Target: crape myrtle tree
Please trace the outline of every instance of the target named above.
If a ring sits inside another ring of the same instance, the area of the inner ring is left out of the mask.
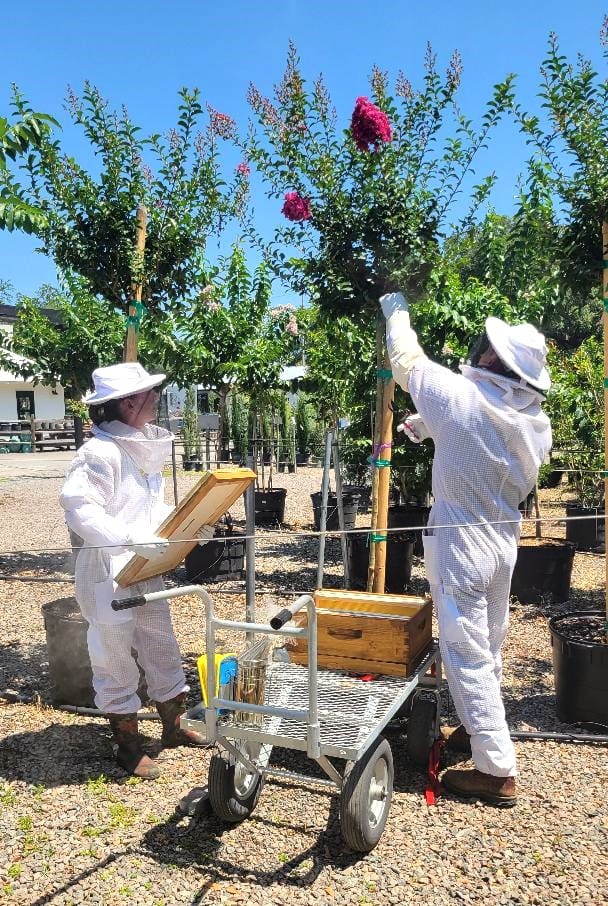
[[[558,262],[562,284],[578,293],[583,291],[588,294],[598,286],[598,276],[602,268],[602,223],[608,220],[608,79],[599,75],[589,60],[579,56],[575,64],[561,53],[557,36],[551,33],[546,56],[541,65],[540,97],[544,114],[540,115],[526,111],[511,97],[512,109],[528,142],[536,153],[532,166],[534,174],[548,174],[552,191],[559,205],[563,226],[560,237]],[[608,59],[608,18],[606,16],[600,34],[604,60]]]
[[[180,91],[177,124],[167,134],[144,135],[123,107],[119,112],[112,110],[96,88],[86,81],[81,97],[69,91],[66,105],[72,122],[82,129],[96,158],[95,175],[83,164],[65,152],[60,143],[44,132],[16,175],[3,179],[26,203],[38,209],[43,217],[33,225],[33,232],[41,239],[41,250],[53,258],[60,272],[79,275],[85,282],[88,293],[105,301],[106,307],[127,313],[133,283],[143,283],[143,303],[152,314],[190,294],[200,283],[201,263],[208,235],[218,233],[241,202],[247,187],[240,172],[234,173],[229,186],[221,173],[219,143],[233,134],[235,126],[230,117],[208,107],[205,127],[200,129],[204,112],[198,89]],[[141,204],[148,210],[146,247],[143,258],[134,252],[135,212]],[[30,109],[22,95],[15,89],[12,103],[18,116],[25,117]]]
[[[248,395],[257,414],[262,414],[267,393],[277,388],[280,370],[296,356],[299,344],[297,320],[292,306],[282,306],[271,309],[271,279],[266,265],[262,262],[252,275],[248,268],[242,246],[237,243],[228,258],[221,260],[217,267],[207,271],[204,285],[196,293],[169,310],[164,318],[144,327],[143,333],[166,371],[181,386],[196,383],[203,383],[218,389],[220,396],[220,436],[223,447],[227,447],[229,424],[226,409],[226,397],[232,387]]]
[[[475,156],[485,144],[511,93],[511,78],[496,86],[478,129],[459,110],[455,99],[462,71],[459,55],[454,53],[444,77],[437,72],[435,55],[428,48],[422,90],[415,90],[402,73],[398,76],[394,93],[390,94],[387,75],[375,67],[370,80],[371,98],[357,97],[349,129],[340,124],[321,76],[309,89],[302,75],[295,47],[290,45],[286,71],[271,100],[252,85],[248,97],[255,118],[248,133],[240,142],[245,157],[261,172],[269,197],[277,200],[286,221],[265,249],[274,272],[298,292],[304,292],[332,313],[351,313],[367,307],[375,312],[379,295],[398,286],[417,295],[438,255],[438,241]],[[467,219],[488,194],[495,179],[490,175],[473,188]],[[453,136],[447,135],[449,122],[453,125]]]

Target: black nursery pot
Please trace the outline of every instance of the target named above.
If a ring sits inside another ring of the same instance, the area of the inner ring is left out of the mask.
[[[394,504],[389,506],[388,511],[388,527],[391,528],[415,526],[426,526],[428,522],[430,507],[407,504]],[[422,529],[411,533],[414,539],[414,545],[413,552],[415,556],[424,557],[424,552],[422,540]]]
[[[343,493],[342,497],[343,501],[344,529],[348,530],[355,527],[359,499],[357,495],[353,493]],[[328,494],[327,508],[326,529],[329,531],[335,531],[339,530],[339,518],[337,498],[336,492]],[[316,492],[311,494],[311,498],[313,506],[314,522],[315,530],[319,531],[320,527],[322,504],[322,492]]]
[[[284,521],[285,501],[287,491],[284,487],[263,491],[255,491],[255,525],[275,525],[280,524]]]
[[[573,521],[566,521],[566,538],[575,544],[578,550],[594,550],[600,552],[605,552],[604,507],[597,508],[581,506],[575,503],[567,503],[566,508],[566,517],[596,517],[594,518],[577,518]]]
[[[556,603],[568,600],[570,593],[571,577],[575,551],[575,545],[562,539],[542,538],[525,538],[520,541],[509,593],[523,603],[536,604],[545,601]]]
[[[244,568],[246,543],[242,533],[216,529],[215,537],[203,546],[196,545],[185,558],[185,567],[188,578],[193,581],[216,578],[227,579],[242,579]]]
[[[415,539],[413,533],[393,533],[388,535],[385,578],[385,592],[395,594],[401,594],[405,592],[411,576]],[[350,584],[351,588],[365,590],[367,586],[370,541],[369,534],[363,532],[347,535],[347,544]]]
[[[556,696],[557,713],[560,720],[569,723],[589,722],[608,725],[608,646],[599,642],[579,640],[585,625],[591,624],[592,629],[599,629],[605,623],[605,613],[600,610],[570,612],[553,618],[549,621]]]

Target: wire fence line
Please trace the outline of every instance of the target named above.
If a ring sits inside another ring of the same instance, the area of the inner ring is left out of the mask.
[[[390,527],[373,529],[369,526],[349,529],[314,530],[264,529],[262,533],[257,532],[253,535],[241,534],[209,539],[218,542],[234,540],[244,541],[252,539],[258,542],[280,538],[319,538],[323,536],[333,536],[369,534],[371,532],[386,534],[422,531],[435,531],[441,529],[489,527],[505,525],[519,525],[523,523],[542,524],[553,523],[562,525],[570,522],[587,521],[592,520],[596,522],[605,520],[604,512],[597,508],[596,514],[581,516],[560,516],[524,517],[516,519],[488,521],[448,523]],[[118,543],[114,544],[84,545],[64,545],[53,547],[33,547],[3,551],[0,556],[10,554],[45,553],[122,548],[128,548],[129,544]],[[179,539],[162,539],[168,544],[198,543],[199,538],[181,538]]]

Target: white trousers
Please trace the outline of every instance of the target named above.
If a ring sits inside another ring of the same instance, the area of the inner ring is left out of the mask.
[[[115,622],[101,622],[91,613],[85,615],[89,622],[87,640],[92,669],[96,707],[107,713],[126,714],[137,712],[142,705],[137,692],[140,674],[131,652],[132,647],[137,651],[138,660],[145,674],[149,695],[153,701],[168,701],[187,689],[180,652],[173,630],[168,602],[162,600],[129,610],[117,612]]]
[[[509,617],[509,598],[512,564],[504,562],[496,572],[483,594],[475,591],[471,584],[447,587],[430,565],[435,558],[425,537],[425,556],[431,589],[439,624],[439,642],[443,665],[451,694],[459,719],[470,735],[473,760],[478,770],[491,775],[503,777],[517,775],[515,753],[506,722],[504,706],[501,695],[502,665],[501,648],[507,633]]]

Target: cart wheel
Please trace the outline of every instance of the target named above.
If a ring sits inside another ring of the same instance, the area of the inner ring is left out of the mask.
[[[411,761],[421,768],[426,769],[428,765],[429,755],[436,738],[437,700],[433,697],[418,695],[414,699],[407,725],[406,751]]]
[[[340,804],[341,833],[344,840],[354,851],[369,852],[376,846],[384,830],[389,812],[392,795],[394,773],[392,751],[388,742],[383,736],[379,736],[362,758],[356,762],[348,761],[344,773]]]
[[[250,816],[256,806],[264,784],[264,776],[259,773],[253,773],[230,753],[222,753],[211,756],[208,777],[208,788],[210,803],[215,814],[224,821],[234,823],[241,821]],[[244,753],[251,759],[252,753],[245,744]]]

